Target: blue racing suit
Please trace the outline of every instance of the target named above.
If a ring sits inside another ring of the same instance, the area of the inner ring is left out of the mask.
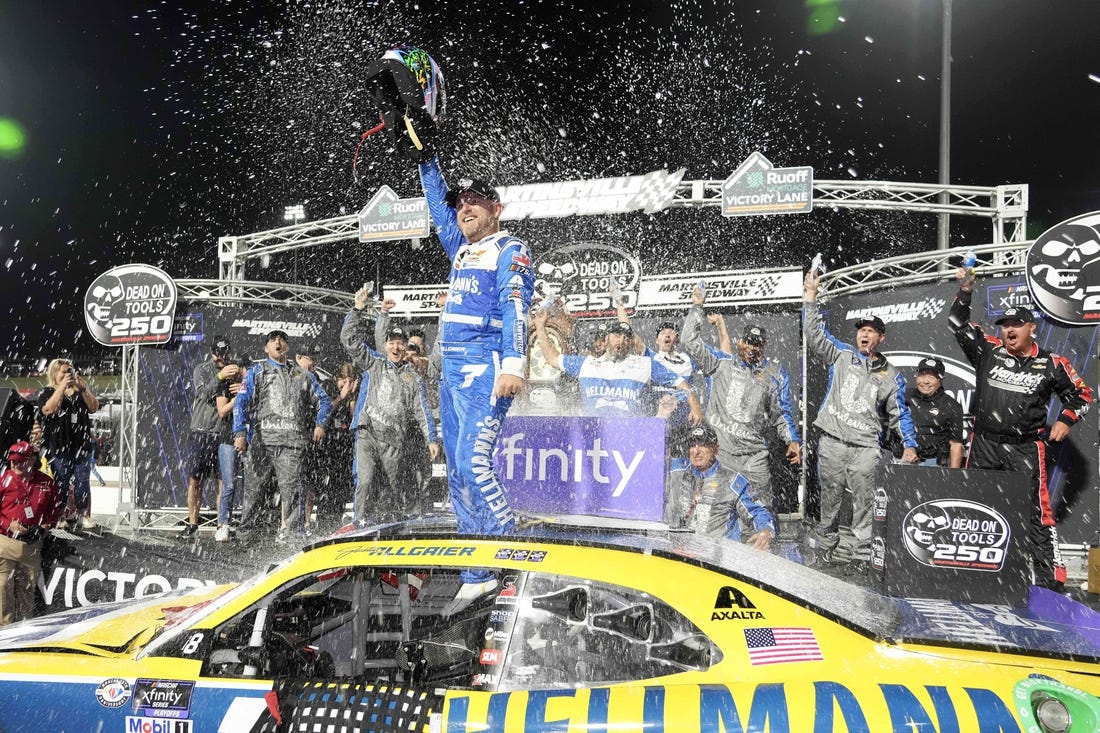
[[[437,342],[443,358],[440,382],[440,412],[448,472],[449,491],[460,534],[504,534],[513,528],[516,521],[493,463],[497,437],[513,398],[498,399],[492,395],[498,373],[526,378],[528,313],[534,288],[531,259],[526,243],[501,231],[469,244],[458,227],[456,210],[445,204],[448,187],[442,176],[437,157],[419,165],[422,185],[437,234],[452,264],[447,300],[440,321],[441,329]]]

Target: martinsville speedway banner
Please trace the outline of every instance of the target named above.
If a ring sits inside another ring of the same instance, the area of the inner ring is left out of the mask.
[[[860,318],[878,315],[886,324],[887,334],[882,351],[912,385],[917,362],[928,354],[942,359],[946,369],[944,389],[960,403],[967,417],[967,428],[971,427],[975,380],[974,371],[948,327],[948,312],[956,291],[954,281],[893,289],[824,301],[822,307],[827,326],[838,339],[849,343],[854,335],[853,323]],[[1048,477],[1061,542],[1068,544],[1084,544],[1094,541],[1100,510],[1097,409],[1094,405],[1062,445],[1051,444],[1052,463]],[[972,301],[971,321],[980,323],[987,334],[998,335],[994,320],[1011,306],[1031,307],[1037,314],[1036,340],[1040,346],[1066,357],[1095,394],[1097,389],[1097,328],[1065,326],[1039,314],[1030,296],[1024,277],[978,279]],[[824,393],[825,367],[811,357],[808,372],[809,422],[813,421]],[[1048,424],[1053,422],[1062,407],[1056,396],[1049,407]]]

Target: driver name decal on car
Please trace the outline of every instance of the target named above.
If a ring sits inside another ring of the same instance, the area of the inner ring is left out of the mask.
[[[341,551],[337,554],[337,559],[343,559],[350,555],[361,554],[368,556],[443,556],[460,557],[471,556],[477,548],[471,546],[455,547],[440,547],[428,545],[411,545],[394,547],[386,546],[373,546],[349,548]]]

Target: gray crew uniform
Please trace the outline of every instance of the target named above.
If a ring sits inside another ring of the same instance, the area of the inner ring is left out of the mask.
[[[356,436],[355,459],[356,486],[353,503],[355,521],[399,511],[415,511],[423,497],[403,497],[398,481],[404,447],[404,439],[411,420],[416,420],[427,442],[437,442],[434,420],[430,416],[425,383],[408,364],[395,364],[365,345],[363,330],[369,326],[369,316],[363,311],[352,309],[345,319],[341,332],[341,341],[351,360],[363,370],[359,392],[353,411],[352,428]],[[380,495],[371,494],[377,463],[381,463],[391,490]],[[420,487],[411,487],[419,494]]]
[[[776,532],[772,515],[754,498],[751,485],[743,475],[717,461],[703,473],[691,466],[672,471],[669,475],[664,521],[672,528],[688,528],[703,536],[740,541],[744,538],[742,526],[754,532],[769,530],[774,536]]]
[[[832,550],[839,542],[840,510],[847,490],[851,494],[852,514],[851,530],[856,542],[855,560],[869,560],[874,476],[881,457],[880,436],[883,431],[884,415],[889,428],[899,431],[904,447],[917,450],[917,441],[909,410],[905,403],[906,383],[903,375],[880,354],[870,358],[860,353],[853,345],[839,341],[825,328],[817,302],[804,303],[805,327],[809,349],[824,362],[829,373],[829,387],[814,423],[822,432],[818,448],[818,476],[821,490],[820,519],[816,531],[823,550]]]
[[[705,316],[703,306],[693,305],[684,321],[683,348],[696,363],[698,371],[710,380],[710,393],[705,412],[707,423],[714,428],[719,440],[718,462],[739,472],[747,478],[755,490],[758,501],[772,512],[774,497],[766,437],[769,428],[773,428],[786,443],[801,442],[795,423],[783,406],[785,371],[776,365],[766,362],[758,366],[747,364],[735,355],[730,357],[718,357],[704,342],[701,331]]]
[[[269,358],[249,366],[233,409],[233,437],[246,437],[246,430],[251,426],[252,432],[249,451],[244,462],[245,493],[240,530],[245,533],[255,528],[266,505],[266,486],[274,475],[281,502],[286,507],[287,529],[296,528],[303,520],[304,498],[302,488],[304,453],[311,442],[314,426],[326,427],[332,401],[313,375],[292,362],[281,364]]]

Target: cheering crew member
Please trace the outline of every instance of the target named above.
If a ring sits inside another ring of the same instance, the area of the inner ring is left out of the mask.
[[[716,354],[703,339],[701,330],[704,319],[705,291],[697,287],[692,294],[692,305],[684,324],[684,349],[697,366],[698,371],[708,378],[711,392],[706,409],[706,418],[718,435],[722,464],[741,473],[752,483],[759,501],[770,510],[774,510],[774,497],[766,436],[771,428],[787,443],[786,457],[792,465],[801,463],[801,440],[792,414],[789,381],[786,369],[763,356],[768,337],[763,327],[749,324],[736,345],[737,355]]]
[[[280,329],[267,333],[264,347],[266,359],[247,368],[242,387],[234,400],[233,415],[234,446],[239,454],[245,455],[245,492],[238,539],[249,540],[262,520],[268,500],[268,485],[273,476],[280,496],[280,528],[276,536],[276,542],[287,542],[289,530],[299,529],[304,520],[303,455],[309,444],[323,441],[332,402],[313,375],[289,360],[288,334]]]
[[[416,424],[433,460],[438,453],[434,422],[429,415],[424,383],[405,359],[407,347],[407,333],[399,326],[390,326],[380,339],[380,352],[370,349],[363,338],[369,320],[365,310],[369,293],[365,287],[354,294],[354,308],[346,316],[341,332],[341,342],[354,364],[362,369],[361,387],[353,411],[352,429],[355,433],[355,467],[354,520],[359,521],[393,515],[396,510],[422,511],[421,484],[404,490],[398,479],[402,464],[409,461],[404,440],[411,425]],[[376,467],[380,463],[389,488],[378,493],[375,488]]]
[[[811,269],[804,279],[804,321],[808,347],[826,366],[829,373],[828,388],[814,424],[821,432],[818,448],[818,473],[821,489],[820,520],[808,538],[810,545],[823,551],[825,561],[846,560],[835,550],[848,548],[840,543],[841,507],[850,502],[852,512],[851,529],[855,544],[849,562],[856,567],[870,560],[871,524],[875,472],[881,456],[880,435],[886,427],[900,431],[905,447],[901,458],[910,464],[917,461],[917,442],[909,411],[904,399],[906,380],[877,349],[886,339],[885,323],[878,317],[861,318],[855,322],[856,336],[854,345],[842,342],[826,329],[816,301],[819,275]]]
[[[52,478],[37,469],[38,455],[32,444],[26,441],[17,441],[8,450],[9,468],[0,474],[0,626],[7,625],[33,616],[35,587],[41,568],[42,534],[56,524],[60,509],[60,499],[57,487]]]
[[[1060,443],[1068,436],[1070,428],[1080,420],[1092,402],[1092,393],[1065,358],[1039,347],[1034,340],[1035,325],[1033,313],[1028,308],[1010,307],[995,322],[1000,328],[1000,338],[987,335],[978,324],[969,322],[971,299],[976,278],[968,268],[960,268],[957,273],[959,289],[950,311],[949,322],[958,342],[976,371],[975,422],[967,467],[1024,472],[1034,487],[1029,536],[1036,585],[1060,591],[1066,579],[1066,569],[1061,559],[1047,480],[1047,442]],[[1054,394],[1060,398],[1063,408],[1049,430],[1046,424],[1049,404]]]
[[[449,191],[436,156],[419,165],[420,178],[437,234],[452,265],[447,298],[440,321],[441,331],[437,340],[442,356],[440,409],[451,501],[461,533],[503,534],[512,530],[516,521],[492,460],[502,422],[514,398],[524,386],[527,364],[527,323],[534,285],[531,259],[527,244],[500,229],[499,222],[503,207],[498,193],[483,180],[462,179],[457,190]],[[467,587],[459,590],[455,608],[495,586],[495,579],[487,573],[467,572],[461,577]]]
[[[945,391],[942,385],[945,374],[945,367],[939,358],[928,356],[918,362],[914,384],[908,388],[907,399],[917,436],[919,461],[920,465],[961,468],[963,459],[963,414],[960,404]]]
[[[670,472],[665,510],[666,521],[672,528],[689,528],[704,536],[729,539],[735,542],[743,541],[766,552],[775,533],[774,520],[766,508],[756,501],[752,488],[747,479],[735,470],[722,466],[718,461],[718,436],[710,426],[701,425],[691,429],[687,439],[688,467]],[[742,535],[742,524],[752,529],[752,535]]]
[[[693,426],[702,423],[703,417],[702,407],[684,378],[666,368],[654,358],[631,353],[635,336],[629,323],[618,321],[609,327],[606,348],[602,356],[562,355],[551,340],[547,331],[548,309],[540,307],[533,319],[539,346],[547,363],[577,378],[580,385],[584,414],[611,417],[636,417],[645,415],[642,400],[645,390],[653,384],[661,385],[685,393],[690,412],[688,419]]]

